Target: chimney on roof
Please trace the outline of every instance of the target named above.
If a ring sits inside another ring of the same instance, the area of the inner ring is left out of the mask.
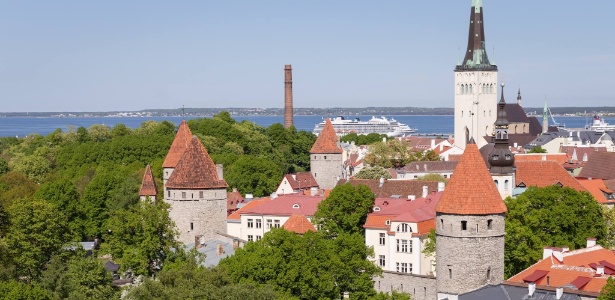
[[[385,180],[384,176],[383,178],[382,176],[379,181],[379,187],[382,188],[384,184]]]
[[[438,182],[438,186],[437,191],[440,192],[444,191],[445,187],[445,183],[443,182]]]
[[[416,197],[415,195],[408,195],[408,200],[413,201],[417,198]]]
[[[587,238],[586,241],[586,246],[587,248],[592,247],[596,245],[596,238]]]
[[[559,262],[563,262],[563,249],[561,248],[553,248],[553,255]]]
[[[216,164],[216,168],[218,179],[219,180],[223,180],[224,176],[223,178],[223,164]]]
[[[426,196],[429,194],[428,190],[428,186],[423,186],[422,191],[422,198],[428,197]]]
[[[556,300],[558,300],[562,298],[563,294],[563,287],[557,287],[556,290]]]
[[[596,267],[596,275],[600,276],[604,275],[604,266],[600,264],[599,263]]]
[[[270,196],[272,200],[278,198],[277,192],[276,194],[275,192],[270,195]]]
[[[246,194],[245,197],[245,199],[253,199],[253,194]]]
[[[431,145],[430,149],[435,149],[436,145],[436,143],[435,139],[431,139]]]
[[[589,154],[585,153],[583,155],[583,162],[587,162],[588,160],[588,155]]]
[[[427,172],[428,170],[426,162],[423,166],[424,167],[424,171]]]
[[[234,193],[238,192],[238,191],[236,187],[233,187],[232,192]]]
[[[553,252],[553,248],[548,246],[545,246],[543,249],[543,259],[545,259],[551,256],[552,256]]]
[[[310,196],[317,196],[318,194],[318,187],[311,187],[310,190]]]
[[[570,249],[569,246],[563,246],[562,248],[562,252],[565,253],[565,252],[569,252]]]
[[[528,284],[528,296],[532,297],[534,295],[536,288],[536,284],[533,282],[532,282]]]

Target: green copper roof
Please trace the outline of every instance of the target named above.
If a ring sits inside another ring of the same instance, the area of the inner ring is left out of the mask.
[[[482,8],[482,0],[472,0],[472,7],[476,8],[475,9],[475,13],[479,13],[480,12],[480,8]]]

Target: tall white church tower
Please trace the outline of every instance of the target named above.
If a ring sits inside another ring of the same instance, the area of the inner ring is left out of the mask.
[[[482,0],[472,0],[472,4],[469,31],[468,45],[463,62],[455,67],[455,93],[454,126],[455,144],[464,150],[470,138],[474,138],[479,148],[488,143],[485,137],[492,136],[497,115],[497,99],[498,73],[497,66],[490,63],[485,47]]]

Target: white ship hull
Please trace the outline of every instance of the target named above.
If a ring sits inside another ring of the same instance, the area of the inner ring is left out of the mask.
[[[379,118],[373,117],[368,121],[360,121],[359,118],[351,120],[344,119],[344,117],[339,116],[331,120],[334,129],[339,138],[348,134],[353,133],[365,135],[372,133],[385,134],[390,137],[398,137],[407,136],[417,132],[416,130],[405,124],[400,123],[394,119],[388,119],[384,117]],[[317,123],[313,132],[317,135],[321,132],[324,126],[325,122]]]

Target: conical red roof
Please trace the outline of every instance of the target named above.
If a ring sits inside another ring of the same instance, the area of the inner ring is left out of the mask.
[[[476,144],[470,142],[467,146],[444,192],[436,208],[436,212],[448,214],[469,215],[485,215],[505,213],[507,209],[496,187]]]
[[[154,196],[154,198],[157,194],[157,190],[153,175],[149,164],[148,164],[145,170],[139,195],[142,196]]]
[[[180,159],[166,184],[167,188],[184,189],[203,189],[224,188],[228,188],[226,181],[219,179],[218,176],[216,166],[210,157],[208,153],[198,138],[194,137]]]
[[[175,168],[178,162],[189,144],[192,137],[192,134],[185,120],[182,120],[179,126],[178,131],[173,142],[163,163],[163,168]]]
[[[324,127],[318,136],[316,141],[312,147],[309,153],[318,154],[331,154],[342,153],[342,149],[339,147],[338,142],[339,140],[331,123],[329,118],[327,118]]]
[[[303,215],[294,214],[284,223],[283,228],[289,231],[294,232],[299,234],[303,234],[307,232],[308,231],[316,231],[315,227],[311,224],[309,220]]]

